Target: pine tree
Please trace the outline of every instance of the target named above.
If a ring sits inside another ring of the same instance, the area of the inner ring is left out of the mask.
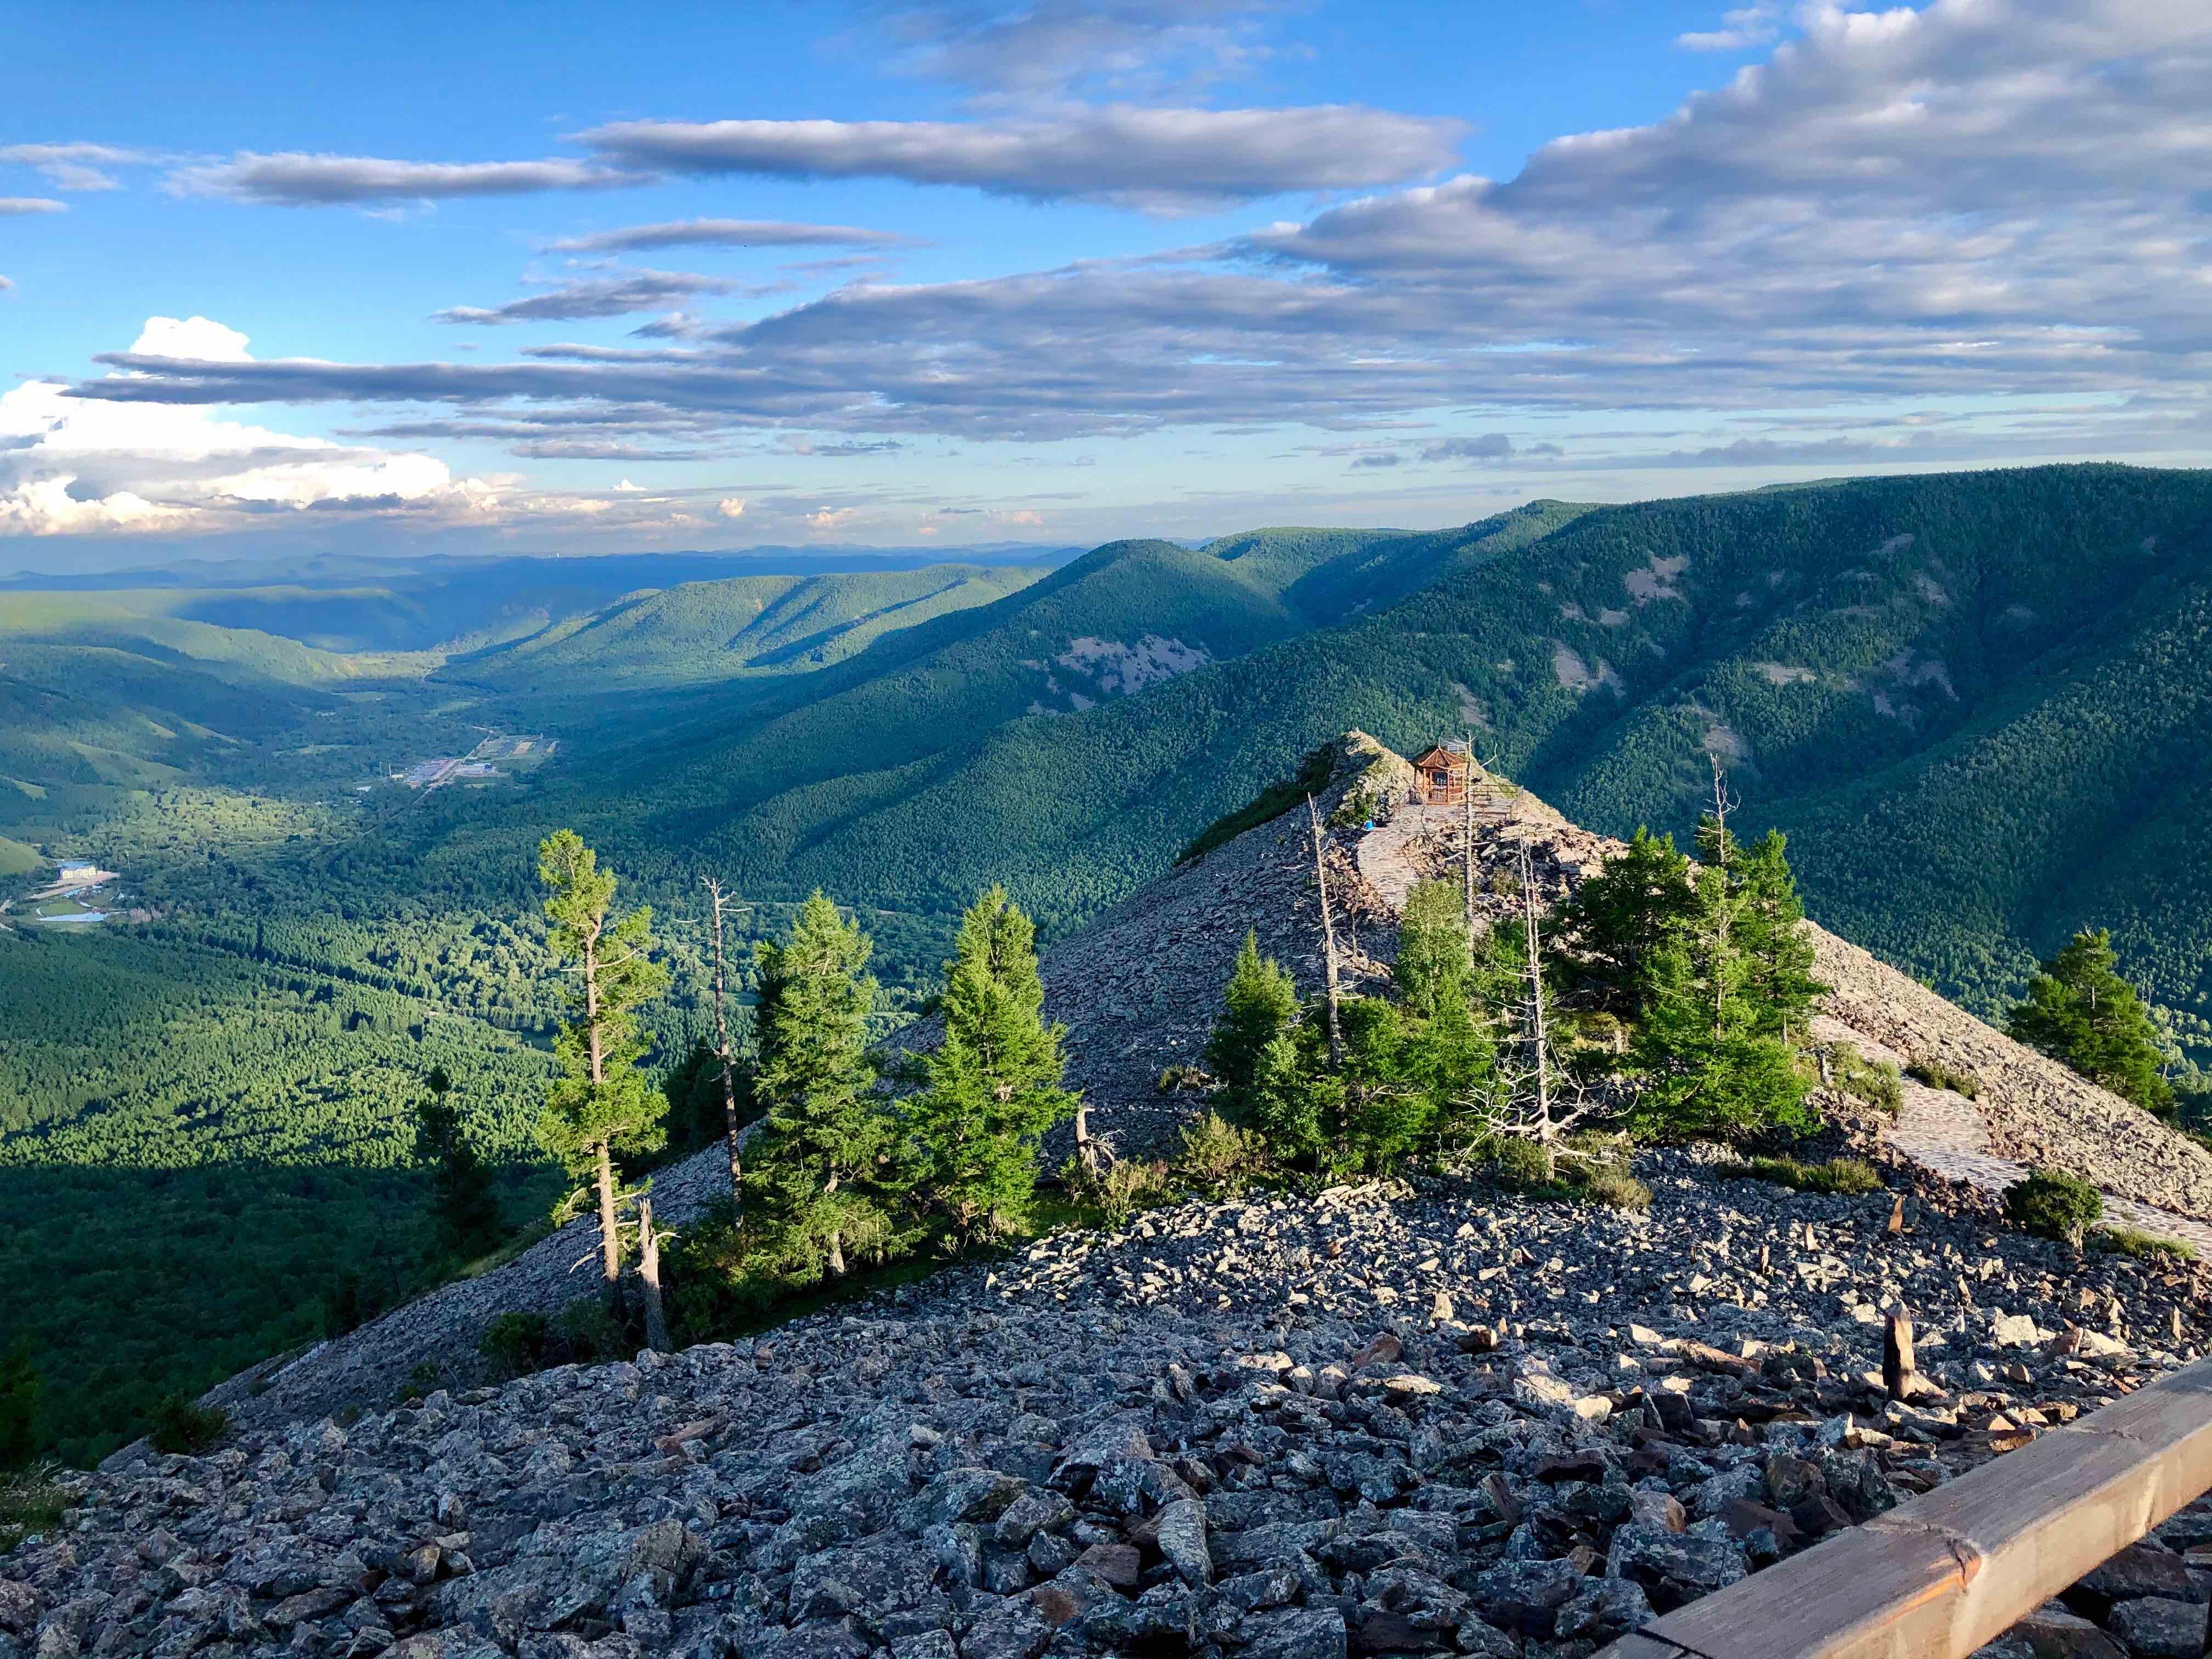
[[[894,1121],[872,1091],[878,1073],[868,1050],[867,1020],[875,1006],[877,982],[863,972],[872,949],[868,937],[817,890],[799,908],[786,941],[755,945],[760,996],[755,1022],[759,1051],[754,1097],[764,1114],[744,1177],[748,1210],[770,1229],[781,1252],[805,1278],[844,1273],[848,1253],[875,1249],[890,1237],[890,1218],[883,1199],[894,1146]]]
[[[1448,881],[1419,882],[1410,892],[1401,920],[1395,974],[1405,1029],[1399,1053],[1404,1078],[1422,1090],[1440,1109],[1470,1095],[1493,1067],[1496,1048],[1476,1006],[1476,978],[1462,896]]]
[[[1425,1019],[1456,1003],[1463,1007],[1468,999],[1471,956],[1462,896],[1446,880],[1425,880],[1416,884],[1407,896],[1400,922],[1394,976],[1402,1006]]]
[[[20,1340],[0,1354],[0,1472],[15,1470],[28,1465],[37,1445],[35,1428],[42,1388],[28,1340]]]
[[[1672,1138],[1737,1135],[1765,1127],[1809,1127],[1803,1103],[1809,1085],[1799,1075],[1788,1044],[1759,1030],[1757,1006],[1746,993],[1751,969],[1735,934],[1740,902],[1723,870],[1703,866],[1691,884],[1691,902],[1677,938],[1660,947],[1644,966],[1643,1006],[1628,1055],[1639,1085],[1625,1115],[1633,1133]]]
[[[464,1133],[459,1108],[451,1102],[452,1080],[443,1066],[436,1066],[425,1079],[429,1097],[416,1103],[416,1159],[431,1165],[431,1211],[442,1250],[451,1255],[471,1259],[492,1247],[504,1229],[491,1174]]]
[[[2042,963],[2024,1002],[2011,1010],[2007,1024],[2008,1035],[2064,1063],[2084,1077],[2148,1110],[2170,1113],[2173,1107],[2172,1090],[2163,1075],[2156,1029],[2136,991],[2116,971],[2117,958],[2107,930],[2080,931],[2056,957]]]
[[[1771,830],[1739,854],[1730,868],[1740,901],[1735,927],[1735,942],[1747,963],[1744,994],[1752,1008],[1751,1025],[1759,1035],[1778,1036],[1787,1042],[1802,1040],[1808,1026],[1814,1000],[1829,988],[1812,976],[1816,952],[1800,927],[1805,914],[1786,854],[1787,839],[1779,830]]]
[[[1655,837],[1639,827],[1625,853],[1584,882],[1556,918],[1555,931],[1571,950],[1577,978],[1586,985],[1596,1006],[1626,1019],[1641,1018],[1660,953],[1678,945],[1697,906],[1687,857],[1675,848],[1670,834]]]
[[[589,1179],[596,1190],[602,1243],[603,1273],[611,1298],[617,1295],[623,1255],[614,1170],[615,1152],[648,1153],[665,1145],[664,1101],[647,1085],[641,1066],[648,1040],[636,1024],[636,1011],[664,990],[668,975],[649,960],[651,912],[643,907],[618,918],[609,914],[617,879],[597,867],[595,854],[571,830],[561,830],[540,844],[538,875],[550,891],[545,906],[550,945],[576,977],[568,994],[574,1014],[556,1038],[557,1073],[538,1123],[539,1139],[571,1175]]]
[[[958,1242],[1013,1229],[1025,1222],[1036,1182],[1039,1141],[1048,1128],[1074,1114],[1076,1097],[1064,1088],[1063,1027],[1045,1024],[1032,923],[1000,888],[994,887],[966,911],[946,973],[944,1039],[924,1062],[927,1086],[909,1103],[910,1120],[921,1156],[921,1180],[932,1204],[945,1213]]]
[[[1261,1057],[1278,1039],[1285,1039],[1298,1021],[1298,1000],[1293,981],[1277,962],[1260,955],[1255,933],[1248,931],[1224,991],[1223,1004],[1203,1055],[1204,1065],[1220,1087],[1224,1114],[1247,1127],[1258,1127],[1260,1101],[1255,1092],[1261,1075]],[[1280,1084],[1279,1069],[1270,1074],[1270,1089]],[[1279,1101],[1267,1107],[1270,1114],[1279,1110]]]

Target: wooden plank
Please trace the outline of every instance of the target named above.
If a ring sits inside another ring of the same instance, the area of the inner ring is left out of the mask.
[[[2178,1370],[2095,1413],[1735,1585],[1652,1622],[1639,1637],[1717,1659],[1961,1659],[2212,1486],[2212,1359]],[[1600,1659],[1644,1659],[1647,1652],[1617,1644]]]

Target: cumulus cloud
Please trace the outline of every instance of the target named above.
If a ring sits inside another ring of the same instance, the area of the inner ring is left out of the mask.
[[[62,189],[81,191],[115,189],[118,183],[105,168],[142,162],[146,158],[136,152],[117,147],[82,142],[24,143],[0,146],[0,163],[33,167],[53,185]]]
[[[1431,463],[1450,460],[1482,461],[1504,459],[1515,453],[1515,447],[1505,433],[1490,433],[1477,436],[1449,438],[1424,445],[1419,452],[1422,461]]]
[[[166,182],[172,193],[272,205],[304,206],[423,201],[562,190],[593,189],[649,181],[644,175],[573,160],[454,163],[415,161],[321,154],[242,152],[225,161],[192,163],[171,172]]]
[[[66,204],[51,198],[17,197],[0,197],[0,216],[46,214],[67,211]]]
[[[1726,12],[1720,29],[1686,33],[1676,36],[1676,44],[1690,51],[1741,52],[1772,42],[1780,33],[1781,7],[1778,0],[1759,0],[1758,3]]]
[[[744,514],[747,505],[745,499],[739,497],[724,497],[717,503],[717,511],[722,518],[729,520],[739,519]]]
[[[572,282],[550,290],[489,308],[458,307],[434,313],[434,320],[448,323],[493,325],[547,320],[576,320],[613,317],[650,309],[701,295],[725,294],[739,286],[728,280],[687,273],[641,270]]]
[[[479,480],[455,480],[444,463],[428,454],[353,447],[216,418],[204,410],[76,397],[58,382],[33,380],[0,395],[0,534],[58,535],[218,527],[244,514],[340,507],[478,511],[489,504],[496,492]],[[247,337],[214,320],[198,318],[149,318],[132,349],[152,361],[250,367]]]
[[[1201,84],[1243,70],[1266,52],[1257,33],[1265,17],[1287,9],[1280,0],[1035,0],[1013,9],[993,0],[885,0],[874,7],[896,46],[891,65],[901,71],[952,82],[988,95],[1060,94],[1096,85],[1116,91]]]
[[[557,240],[547,245],[550,251],[574,252],[613,252],[651,251],[682,246],[897,246],[908,245],[912,239],[895,233],[847,226],[760,220],[696,218],[690,220],[634,226]]]
[[[510,362],[177,362],[152,352],[108,358],[122,374],[77,388],[87,398],[186,404],[325,401],[430,405],[520,437],[708,443],[752,432],[1024,440],[1305,423],[1376,446],[1407,425],[1617,410],[1824,413],[1855,401],[1981,405],[1960,435],[1988,454],[2166,453],[2207,421],[2205,184],[2212,162],[2202,89],[2212,82],[2212,14],[2118,0],[1936,0],[1922,11],[1802,13],[1798,39],[1655,125],[1554,141],[1510,180],[1465,177],[1377,193],[1182,256],[949,283],[859,285],[753,321],[688,329],[659,350],[549,346]],[[732,152],[724,128],[639,127],[707,170],[738,165],[756,139],[800,168],[812,133],[846,167],[885,166],[926,129],[915,124],[739,123]],[[1048,178],[1064,191],[1114,192],[1158,166],[1085,171],[1018,124],[975,123],[951,132],[1012,134],[1002,153],[954,143],[932,167],[945,182]],[[1429,444],[1391,437],[1388,453],[1502,467],[1546,455],[1480,434]],[[1205,189],[1255,181],[1233,152],[1196,172]],[[1711,465],[1813,465],[1808,451],[1752,450]],[[2064,417],[2014,428],[2002,411],[2040,398]],[[1733,449],[1733,435],[1680,441],[1679,454]],[[1577,437],[1575,465],[1602,459]]]
[[[659,172],[811,179],[884,177],[920,184],[962,185],[1033,200],[1089,199],[1159,213],[1193,211],[1285,192],[1358,187],[1430,173],[1451,164],[1464,124],[1346,106],[1231,110],[1121,106],[1067,108],[1049,117],[980,122],[790,120],[639,121],[602,125],[581,137],[611,164]]]

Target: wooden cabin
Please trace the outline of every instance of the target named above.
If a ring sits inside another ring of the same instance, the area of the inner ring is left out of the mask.
[[[1432,746],[1412,760],[1416,776],[1411,799],[1413,804],[1459,805],[1466,801],[1470,775],[1470,758],[1464,743],[1455,741]]]

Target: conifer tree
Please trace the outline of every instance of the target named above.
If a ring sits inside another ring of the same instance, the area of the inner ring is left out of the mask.
[[[2108,930],[2080,931],[2054,957],[2042,963],[2024,1001],[2011,1011],[2006,1025],[2009,1036],[2066,1064],[2080,1074],[2149,1111],[2172,1111],[2174,1094],[2163,1074],[2156,1029],[2136,991],[2118,974]]]
[[[1809,1023],[1814,1000],[1829,988],[1813,977],[1814,947],[1801,929],[1804,910],[1786,854],[1787,839],[1779,830],[1771,830],[1738,854],[1730,871],[1740,900],[1735,927],[1735,941],[1746,962],[1745,994],[1752,1007],[1752,1027],[1759,1034],[1792,1042],[1802,1039]]]
[[[1462,897],[1446,880],[1423,880],[1415,884],[1407,896],[1400,922],[1393,975],[1403,1006],[1421,1018],[1429,1019],[1455,1002],[1464,1006],[1468,994],[1471,956]]]
[[[1279,1086],[1289,1036],[1300,1015],[1297,989],[1289,974],[1276,962],[1260,954],[1255,932],[1248,931],[1224,993],[1224,1001],[1203,1056],[1204,1065],[1220,1086],[1224,1110],[1233,1120],[1257,1127],[1255,1090],[1261,1076],[1261,1056],[1280,1039],[1286,1046],[1278,1053],[1268,1087]]]
[[[993,887],[964,914],[942,999],[945,1036],[924,1062],[927,1086],[910,1103],[910,1119],[921,1158],[921,1182],[961,1242],[1020,1225],[1027,1217],[1036,1180],[1039,1143],[1048,1128],[1073,1114],[1077,1100],[1064,1086],[1063,1027],[1045,1024],[1032,922],[1000,887]]]
[[[443,1066],[434,1066],[426,1079],[428,1097],[417,1103],[415,1158],[431,1165],[431,1212],[437,1227],[441,1248],[448,1254],[468,1259],[491,1247],[502,1231],[502,1220],[490,1172],[464,1133],[459,1109],[451,1100],[452,1080]]]
[[[617,879],[597,867],[595,854],[574,831],[564,830],[546,839],[539,848],[539,878],[550,890],[545,907],[550,945],[575,977],[568,993],[574,1015],[556,1038],[556,1076],[538,1125],[540,1140],[572,1175],[589,1178],[595,1190],[601,1232],[603,1273],[611,1298],[617,1296],[623,1255],[614,1166],[615,1152],[649,1153],[665,1144],[662,1097],[648,1088],[641,1066],[648,1040],[637,1025],[636,1011],[665,988],[666,971],[649,960],[651,912],[644,906],[618,918],[610,914]]]
[[[0,1353],[0,1473],[17,1469],[28,1465],[37,1444],[35,1427],[42,1386],[27,1339],[23,1339]]]
[[[1584,882],[1555,921],[1555,931],[1571,946],[1577,977],[1587,985],[1596,1006],[1625,1019],[1641,1018],[1660,953],[1678,945],[1696,907],[1688,858],[1674,848],[1671,834],[1655,836],[1639,827],[1625,853]]]
[[[1468,931],[1463,899],[1449,881],[1420,881],[1410,892],[1401,920],[1395,973],[1406,1030],[1400,1057],[1404,1076],[1439,1104],[1467,1097],[1492,1067],[1496,1049],[1479,1011],[1474,949]]]
[[[1724,872],[1704,866],[1695,873],[1687,915],[1676,938],[1661,946],[1645,966],[1643,1006],[1628,1056],[1640,1085],[1626,1115],[1634,1132],[1672,1136],[1738,1134],[1764,1127],[1807,1127],[1803,1102],[1809,1085],[1797,1073],[1790,1048],[1777,1036],[1761,1034],[1755,1005],[1746,994],[1749,965],[1733,933],[1738,902]]]
[[[877,981],[863,974],[872,948],[869,938],[817,890],[798,910],[786,940],[754,946],[760,991],[755,1024],[760,1054],[753,1087],[763,1115],[744,1176],[748,1210],[770,1229],[782,1254],[806,1277],[845,1272],[848,1252],[875,1249],[890,1237],[890,1219],[883,1200],[894,1146],[894,1121],[873,1092],[878,1071],[868,1052],[867,1020],[875,1006]]]

